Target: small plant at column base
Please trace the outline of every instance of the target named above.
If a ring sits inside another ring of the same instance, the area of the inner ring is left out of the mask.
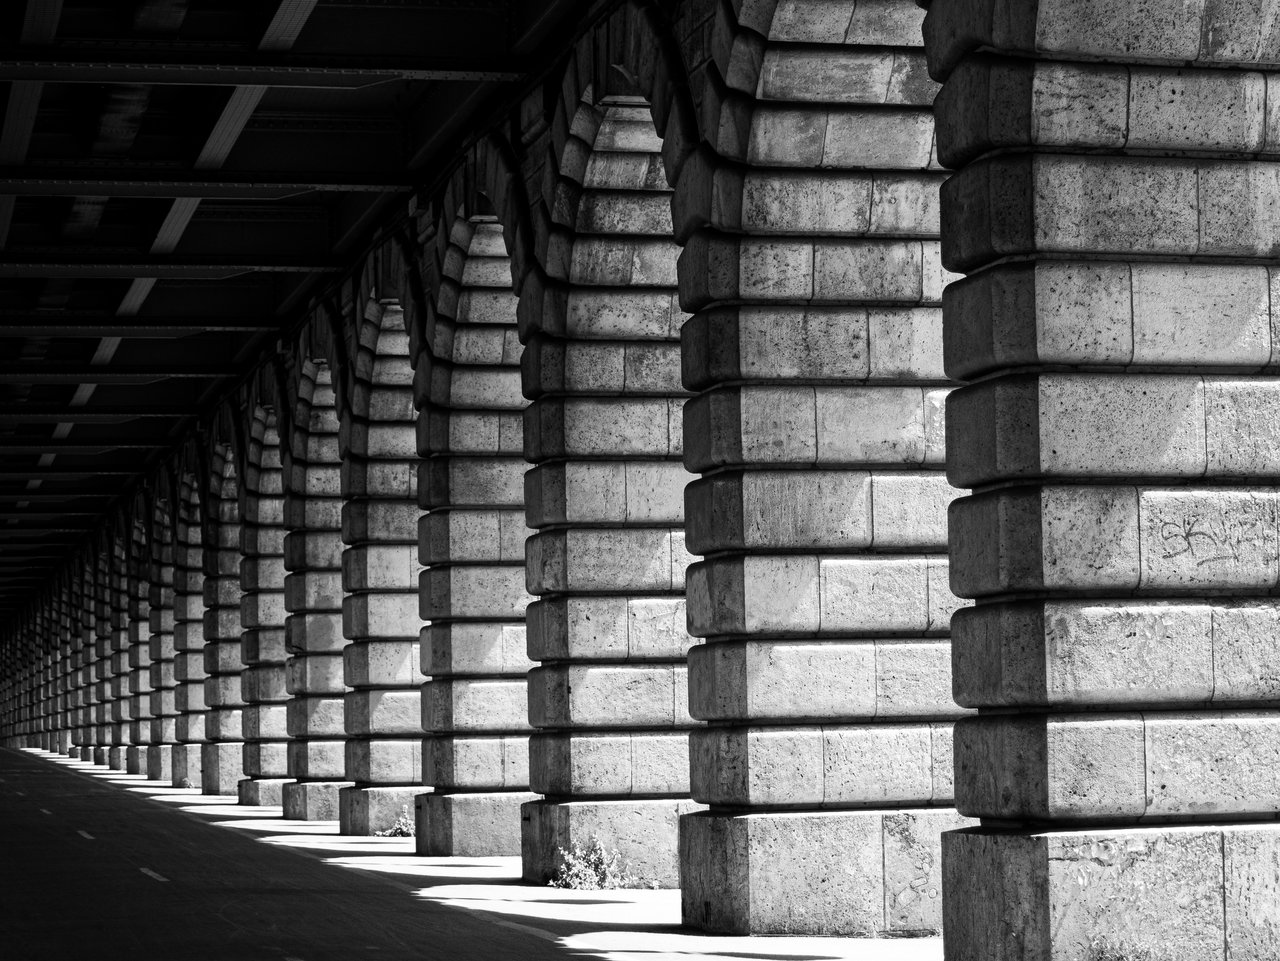
[[[383,830],[373,832],[375,837],[414,837],[416,832],[415,824],[407,805],[405,805],[391,827]]]
[[[1145,944],[1123,945],[1117,945],[1104,936],[1096,936],[1090,941],[1089,948],[1088,961],[1162,961],[1162,956],[1158,956],[1153,948]]]
[[[585,847],[575,842],[570,850],[558,849],[561,863],[554,876],[549,882],[550,887],[579,890],[608,890],[626,888],[658,887],[633,874],[622,865],[620,851],[607,851],[597,836],[591,836]]]

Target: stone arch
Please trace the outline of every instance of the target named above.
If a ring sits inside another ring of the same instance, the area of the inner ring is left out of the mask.
[[[949,386],[941,366],[941,294],[945,279],[938,242],[938,192],[943,176],[934,156],[931,104],[935,88],[926,74],[920,35],[921,11],[905,0],[826,3],[768,0],[715,7],[710,44],[696,79],[706,140],[680,173],[674,207],[683,305],[696,314],[683,331],[684,382],[699,395],[687,406],[685,462],[703,477],[687,491],[689,549],[705,559],[689,570],[690,629],[709,641],[689,657],[693,713],[710,725],[692,739],[694,797],[712,808],[682,822],[683,919],[694,926],[738,933],[926,933],[941,929],[939,832],[961,824],[951,807],[951,725],[960,712],[951,701],[948,620],[957,602],[947,585],[945,508],[952,496],[943,472],[943,402]],[[819,896],[792,871],[831,879]],[[888,756],[897,757],[892,781],[880,775]]]
[[[340,431],[342,466],[342,536],[343,634],[350,642],[343,653],[346,694],[346,773],[353,786],[343,790],[340,801],[340,831],[364,836],[391,827],[421,789],[422,720],[420,695],[417,534],[419,510],[416,495],[417,467],[413,375],[403,313],[395,290],[375,290],[367,271],[363,283],[348,290],[342,304],[342,328],[349,338],[349,403],[343,412]]]
[[[237,786],[241,804],[281,806],[283,785],[287,778],[287,714],[285,621],[284,510],[283,470],[275,410],[250,401],[242,410],[249,423],[241,428],[244,436],[243,482],[239,485],[241,625],[241,682],[244,779]],[[254,390],[252,396],[261,396],[262,390]]]
[[[540,273],[524,284],[520,302],[523,390],[532,401],[525,418],[525,457],[536,465],[526,477],[528,525],[538,531],[528,541],[528,583],[539,599],[528,609],[529,650],[541,665],[530,674],[530,719],[540,729],[531,742],[531,786],[548,797],[525,808],[524,854],[525,878],[544,881],[559,865],[558,851],[595,836],[620,853],[638,875],[665,886],[676,886],[676,825],[679,814],[694,809],[689,801],[685,659],[691,641],[684,624],[683,488],[689,478],[680,460],[682,447],[679,331],[685,316],[679,307],[668,164],[680,165],[688,147],[688,113],[675,98],[656,111],[642,96],[636,49],[659,50],[629,7],[590,43],[576,48],[551,116],[533,219],[546,225]],[[666,141],[654,132],[661,126],[678,132]]]
[[[317,336],[314,318],[295,340],[277,371],[277,392],[288,415],[279,419],[284,488],[284,546],[286,623],[286,688],[290,696],[286,710],[288,783],[283,786],[282,799],[285,817],[308,820],[339,820],[339,790],[345,786],[343,649],[346,645],[342,628],[341,458],[339,451],[340,418],[334,372],[338,367],[325,336]]]
[[[433,211],[435,215],[421,238],[425,294],[414,371],[421,467],[418,501],[427,511],[420,528],[420,559],[427,567],[421,579],[422,669],[429,679],[424,687],[424,782],[434,790],[420,802],[418,850],[423,854],[466,857],[514,855],[520,851],[520,805],[529,800],[527,670],[524,612],[529,599],[524,582],[524,471],[516,298],[511,285],[519,248],[488,200],[494,186],[468,196],[466,178],[459,177]]]

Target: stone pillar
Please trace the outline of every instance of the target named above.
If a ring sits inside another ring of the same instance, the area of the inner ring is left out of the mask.
[[[143,541],[140,531],[135,531],[128,559],[128,648],[127,655],[129,686],[129,717],[125,764],[126,773],[147,775],[147,751],[152,734],[150,631],[150,569],[147,546]]]
[[[342,426],[342,537],[343,635],[352,642],[344,649],[346,777],[355,784],[342,790],[340,800],[340,829],[343,834],[365,835],[389,828],[402,813],[411,812],[422,782],[421,699],[418,680],[419,640],[417,531],[415,418],[408,344],[399,307],[387,306],[378,320],[362,323],[351,406]]]
[[[417,851],[424,855],[474,857],[520,854],[520,805],[535,798],[529,790],[527,672],[532,665],[526,652],[524,551],[525,527],[523,480],[520,355],[510,263],[500,225],[490,216],[478,216],[446,221],[431,251],[434,301],[424,326],[415,375],[419,407],[419,504],[429,512],[419,525],[419,559],[428,567],[421,577],[420,610],[422,618],[421,667],[428,680],[423,687],[424,781],[434,792],[418,797]]]
[[[131,669],[129,663],[130,635],[129,630],[131,597],[125,544],[117,539],[112,542],[109,578],[108,613],[109,649],[106,655],[109,661],[109,709],[107,715],[108,744],[107,751],[107,764],[111,769],[125,771],[129,726],[131,719]]]
[[[72,757],[82,760],[92,760],[92,728],[93,708],[96,698],[93,676],[94,638],[92,604],[93,589],[92,582],[93,571],[88,562],[82,561],[77,564],[71,601],[72,636],[74,648],[73,665],[76,689],[75,727]]]
[[[56,606],[58,630],[57,643],[59,648],[58,665],[59,720],[55,744],[49,750],[59,754],[68,754],[71,749],[73,732],[75,727],[77,682],[74,651],[75,637],[70,585],[65,579],[59,587]]]
[[[177,717],[174,630],[175,626],[173,549],[172,534],[166,516],[156,520],[152,538],[151,575],[149,586],[148,644],[150,659],[150,737],[146,752],[146,774],[148,779],[169,782],[173,781],[173,746],[176,740],[176,721]]]
[[[941,925],[940,833],[963,823],[952,808],[952,718],[948,622],[956,601],[948,590],[945,517],[952,494],[945,479],[940,259],[937,191],[944,177],[933,158],[932,85],[920,47],[921,13],[909,0],[788,2],[719,10],[702,107],[712,139],[682,165],[675,200],[682,306],[698,313],[682,330],[684,384],[700,393],[685,409],[685,465],[704,476],[686,490],[688,549],[704,558],[688,574],[689,630],[709,641],[689,656],[691,712],[711,725],[691,738],[693,797],[712,808],[681,824],[682,905],[686,925],[738,934],[904,935],[937,933]]]
[[[286,624],[286,643],[289,656],[286,667],[287,717],[289,782],[282,791],[285,817],[306,820],[339,820],[339,789],[351,785],[345,778],[342,652],[346,644],[342,631],[341,532],[341,486],[338,438],[340,426],[329,367],[308,361],[303,363],[286,464],[285,510]]]
[[[209,501],[212,517],[210,542],[204,545],[204,654],[206,711],[205,716],[205,742],[202,746],[202,793],[214,795],[236,795],[243,772],[243,709],[245,705],[241,690],[241,585],[240,522],[238,496],[240,481],[226,448],[214,454],[212,467],[215,480]]]
[[[948,471],[953,484],[973,491],[951,507],[952,586],[979,603],[954,619],[956,699],[980,710],[956,731],[957,805],[983,823],[943,839],[947,961],[1082,961],[1102,958],[1237,961],[1280,956],[1276,893],[1280,867],[1278,717],[1280,541],[1279,444],[1276,431],[1277,229],[1280,165],[1251,158],[1274,151],[1280,120],[1268,106],[1273,77],[1249,68],[1277,61],[1272,11],[1253,4],[1157,2],[1101,6],[1058,0],[1007,6],[934,0],[926,25],[931,70],[947,82],[937,102],[940,159],[959,171],[942,192],[946,265],[971,276],[946,292],[946,368],[971,385],[953,395],[948,412]]]
[[[111,719],[113,704],[111,679],[112,675],[113,620],[111,554],[108,546],[100,551],[94,562],[95,571],[92,599],[93,630],[92,641],[94,652],[92,671],[95,697],[92,715],[90,761],[108,767],[112,742]]]
[[[172,753],[172,776],[174,787],[200,788],[203,782],[202,761],[202,746],[205,741],[205,715],[206,711],[204,653],[203,534],[194,492],[187,489],[179,506],[179,520],[174,548],[174,701],[178,714],[175,723],[175,743]]]
[[[547,798],[524,805],[523,859],[525,880],[543,882],[560,866],[559,851],[597,839],[644,882],[677,886],[676,834],[678,814],[694,809],[688,798],[688,702],[684,656],[692,641],[685,628],[684,575],[686,564],[681,493],[688,477],[679,460],[682,448],[678,332],[684,318],[676,299],[676,259],[662,151],[647,104],[629,97],[580,107],[573,117],[548,205],[559,219],[547,243],[547,278],[531,278],[522,291],[520,310],[524,393],[534,401],[525,412],[525,455],[536,467],[526,475],[526,522],[538,532],[527,541],[527,588],[540,599],[528,608],[529,656],[540,664],[529,675],[531,786]]]
[[[282,806],[284,785],[288,782],[286,661],[284,536],[284,505],[280,448],[273,415],[259,408],[256,412],[249,441],[248,473],[242,489],[243,519],[241,527],[240,610],[242,626],[240,683],[242,700],[243,770],[246,777],[237,784],[241,804]]]

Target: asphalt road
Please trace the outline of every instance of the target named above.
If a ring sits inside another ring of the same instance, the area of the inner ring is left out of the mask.
[[[569,954],[550,941],[494,924],[476,914],[415,899],[406,885],[324,864],[313,856],[270,845],[52,762],[0,747],[0,958],[4,961],[258,961],[345,961],[419,959],[466,961],[562,959]]]

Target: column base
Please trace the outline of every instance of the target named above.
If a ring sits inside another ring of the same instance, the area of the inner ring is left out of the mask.
[[[680,819],[680,855],[683,924],[697,929],[736,935],[820,935],[866,937],[936,936],[942,930],[942,880],[940,836],[942,832],[974,824],[950,808],[883,811],[815,811],[728,815],[705,812]]]
[[[95,747],[87,750],[91,752],[85,759],[90,760],[95,764],[103,766],[107,766],[109,749],[102,747]]]
[[[339,796],[339,833],[343,835],[370,836],[376,831],[389,829],[407,808],[410,818],[413,817],[414,797],[424,791],[421,785],[388,787],[342,787]]]
[[[149,745],[146,750],[146,775],[148,779],[157,781],[172,782],[173,778],[173,768],[172,764],[173,752],[173,746],[168,744]]]
[[[530,792],[493,792],[495,793],[419,794],[415,799],[417,854],[430,856],[482,857],[517,856],[521,851],[521,805],[538,800],[539,796]]]
[[[333,781],[289,781],[283,786],[282,795],[283,816],[287,819],[310,821],[339,821],[339,793],[341,789],[353,787],[353,782]]]
[[[679,816],[703,810],[703,806],[686,799],[655,799],[651,800],[589,800],[562,802],[540,800],[523,804],[521,810],[521,848],[523,881],[546,885],[561,865],[560,849],[570,851],[575,843],[584,849],[593,837],[598,838],[606,851],[619,853],[621,868],[636,877],[640,885],[674,889],[680,885],[677,845]]]
[[[146,771],[145,748],[134,746],[129,746],[125,751],[125,772],[132,775],[141,775],[146,776]]]
[[[174,745],[172,749],[172,782],[174,787],[183,788],[201,788],[203,779],[202,760],[202,745],[198,743]]]
[[[1167,961],[1239,961],[1280,957],[1280,919],[1276,907],[1277,874],[1280,863],[1280,825],[1273,822],[1224,826],[1194,825],[1009,834],[980,828],[948,833],[943,839],[945,961],[1073,961],[1088,958],[1158,958]]]
[[[237,795],[239,782],[243,775],[242,764],[243,746],[241,742],[215,742],[201,744],[201,762],[202,770],[201,785],[202,793],[209,795]]]
[[[262,806],[283,806],[283,787],[290,782],[288,778],[246,778],[239,781],[237,787],[238,803],[243,805]]]
[[[111,770],[124,771],[126,764],[126,749],[122,746],[114,746],[107,749],[107,765]]]

